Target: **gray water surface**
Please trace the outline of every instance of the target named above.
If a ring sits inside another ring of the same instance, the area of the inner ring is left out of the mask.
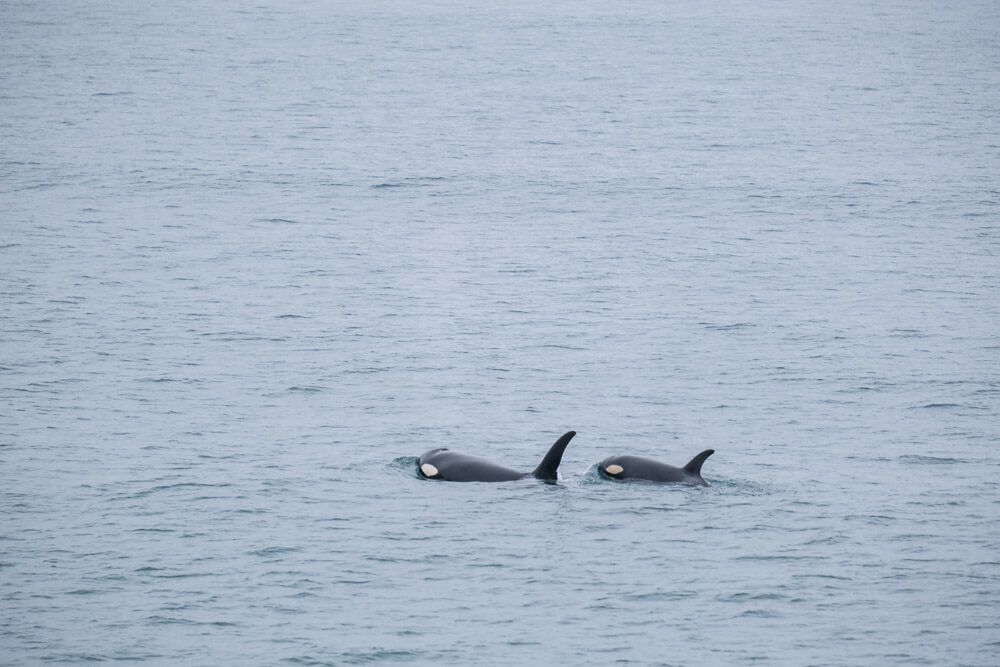
[[[365,2],[0,2],[0,664],[133,660],[161,664],[579,664],[996,665],[1000,644],[1000,13],[995,2]],[[530,471],[561,432],[574,429],[559,483],[451,484],[419,480],[415,456],[443,445]],[[706,489],[608,482],[591,466],[612,453],[634,453],[680,465],[707,447]]]

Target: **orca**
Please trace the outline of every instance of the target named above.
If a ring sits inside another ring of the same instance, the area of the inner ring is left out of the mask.
[[[572,438],[576,435],[576,431],[569,431],[559,438],[551,447],[537,468],[529,473],[524,473],[476,456],[454,452],[447,448],[431,449],[419,457],[418,472],[424,479],[461,482],[500,482],[517,480],[532,477],[548,482],[558,481],[557,471],[566,447]]]
[[[598,470],[605,476],[618,480],[627,480],[632,479],[671,483],[679,483],[700,486],[710,486],[701,476],[701,469],[705,460],[715,452],[711,448],[700,453],[683,467],[679,468],[649,458],[631,455],[613,456],[605,459],[598,464]]]

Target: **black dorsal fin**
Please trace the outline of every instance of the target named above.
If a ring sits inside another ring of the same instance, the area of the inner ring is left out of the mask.
[[[536,478],[548,481],[554,481],[558,479],[557,471],[566,447],[572,438],[576,435],[576,431],[569,431],[559,438],[551,447],[537,468],[533,471],[532,475]]]
[[[690,474],[696,475],[700,477],[702,465],[707,458],[714,454],[715,450],[709,449],[700,453],[684,466],[684,471]]]

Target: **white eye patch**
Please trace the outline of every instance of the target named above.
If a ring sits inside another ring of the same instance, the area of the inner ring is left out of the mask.
[[[617,464],[612,464],[605,469],[606,473],[612,475],[617,475],[623,473],[623,467]]]
[[[437,476],[439,472],[437,468],[431,464],[427,463],[423,463],[420,467],[421,472],[427,477],[433,477]]]

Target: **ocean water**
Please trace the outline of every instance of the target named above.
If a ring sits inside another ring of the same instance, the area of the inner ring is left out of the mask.
[[[0,2],[0,663],[292,664],[997,665],[1000,646],[1000,16],[995,2],[502,2]],[[560,433],[578,431],[563,460],[561,483],[447,484],[417,478],[416,456],[442,445],[530,471]],[[680,465],[706,447],[705,489],[600,480],[592,465],[612,453],[642,454]]]

